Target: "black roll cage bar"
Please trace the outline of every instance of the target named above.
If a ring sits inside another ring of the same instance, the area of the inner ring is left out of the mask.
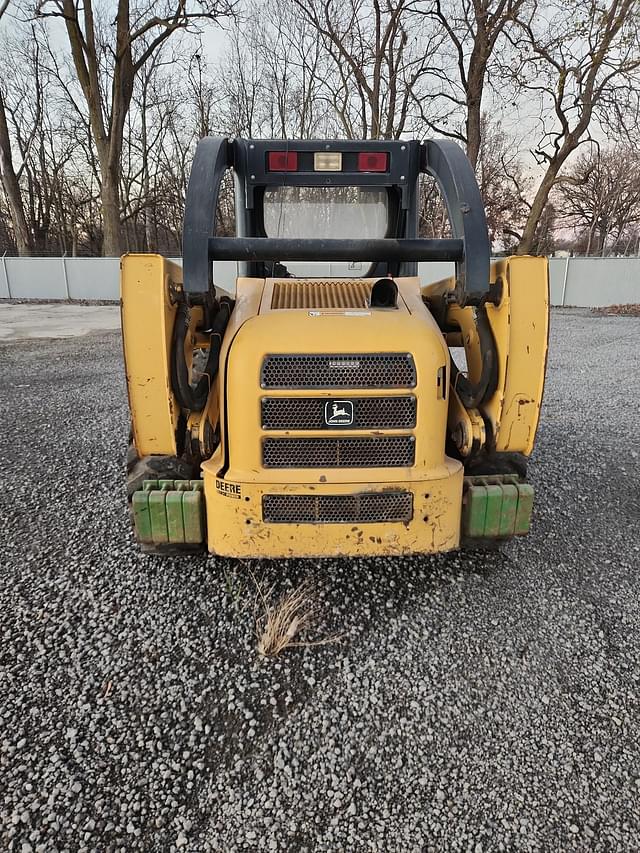
[[[252,140],[205,137],[198,142],[187,190],[183,234],[183,271],[185,292],[194,303],[213,290],[212,265],[213,260],[250,261],[381,261],[394,262],[451,261],[456,263],[456,293],[459,304],[480,304],[489,293],[490,275],[490,244],[483,204],[471,164],[460,147],[450,140],[411,141],[391,140],[344,141],[340,140]],[[261,186],[287,184],[309,186],[335,186],[356,185],[398,187],[401,194],[401,206],[405,214],[405,238],[359,239],[300,239],[245,236],[250,227],[254,190]],[[295,151],[305,164],[318,151],[341,151],[347,164],[353,163],[357,152],[390,152],[389,170],[385,173],[362,173],[348,167],[340,173],[316,172],[308,169],[297,172],[269,172],[266,167],[267,151]],[[436,181],[446,206],[451,226],[452,239],[421,239],[417,237],[417,183],[420,172],[430,174]],[[226,171],[234,168],[242,206],[237,204],[237,238],[218,237],[213,233],[220,186]]]

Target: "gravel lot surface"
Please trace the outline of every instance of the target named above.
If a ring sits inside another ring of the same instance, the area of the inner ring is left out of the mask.
[[[36,338],[67,338],[99,331],[120,329],[120,305],[106,304],[84,304],[77,301],[70,303],[43,303],[33,299],[27,302],[0,300],[0,341],[13,341]]]
[[[129,426],[117,333],[58,341],[34,341],[0,345],[1,428],[0,551],[0,849],[11,851],[295,851],[640,851],[640,508],[638,420],[640,319],[555,311],[544,415],[531,474],[538,493],[534,532],[497,553],[403,559],[255,562],[249,568],[282,591],[311,575],[319,594],[322,618],[312,637],[345,632],[343,643],[292,650],[275,661],[257,657],[253,629],[254,592],[246,563],[208,558],[162,559],[137,553],[125,514],[122,463]]]

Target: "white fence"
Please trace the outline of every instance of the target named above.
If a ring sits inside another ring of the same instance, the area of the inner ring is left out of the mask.
[[[119,300],[119,258],[21,258],[2,256],[0,260],[0,298],[59,300],[75,299],[90,300]],[[550,263],[550,280],[551,302],[554,306],[596,307],[624,303],[640,303],[640,258],[575,258],[559,259],[551,258]],[[298,275],[359,276],[364,274],[364,264],[288,264],[291,271]],[[214,279],[220,288],[233,292],[235,286],[236,264],[232,262],[217,262],[214,266]],[[447,277],[453,273],[453,264],[441,263],[421,263],[419,267],[420,278],[425,283]]]

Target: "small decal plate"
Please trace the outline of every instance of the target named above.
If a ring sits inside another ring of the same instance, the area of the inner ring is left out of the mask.
[[[330,316],[335,316],[358,317],[371,316],[371,312],[366,310],[310,310],[307,315],[311,317]]]
[[[216,483],[216,489],[220,495],[229,498],[240,499],[242,495],[241,489],[241,485],[216,478],[215,485]]]

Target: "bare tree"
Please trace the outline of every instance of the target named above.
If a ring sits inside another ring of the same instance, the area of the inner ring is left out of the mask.
[[[215,120],[214,115],[217,104],[213,84],[207,73],[206,65],[203,56],[202,45],[198,45],[196,49],[188,59],[187,66],[187,74],[189,95],[188,99],[192,102],[196,118],[194,133],[198,139],[213,133]]]
[[[0,174],[4,191],[6,197],[19,256],[31,255],[33,251],[33,241],[27,223],[19,183],[19,175],[14,166],[4,98],[1,87],[0,88]]]
[[[48,251],[52,230],[56,230],[56,203],[61,184],[64,180],[64,169],[72,150],[60,132],[59,113],[52,104],[51,82],[48,74],[41,64],[39,34],[33,25],[25,31],[23,37],[11,42],[11,51],[16,60],[7,74],[7,96],[4,104],[13,144],[21,163],[17,176],[21,186],[23,206],[30,237],[32,253],[44,254]]]
[[[637,0],[540,0],[536,0],[525,15],[518,15],[517,27],[509,36],[514,48],[510,66],[503,69],[511,72],[519,94],[539,106],[541,135],[533,154],[545,169],[533,199],[517,252],[524,254],[533,251],[537,226],[547,205],[550,192],[561,177],[561,170],[574,151],[588,139],[592,122],[609,123],[613,117],[610,108],[615,101],[617,117],[621,120],[627,109],[634,111],[637,107],[640,60],[640,5]]]
[[[315,134],[330,135],[336,128],[335,115],[328,115],[327,94],[323,87],[327,79],[327,59],[322,42],[295,4],[288,0],[271,0],[260,6],[263,18],[269,24],[257,30],[258,40],[255,45],[264,59],[264,77],[263,86],[266,94],[271,92],[271,107],[268,122],[270,136],[308,138]]]
[[[338,135],[338,123],[330,101],[328,82],[333,66],[317,33],[291,0],[267,0],[247,7],[247,21],[238,22],[232,29],[227,49],[216,71],[217,84],[214,89],[218,104],[209,109],[209,120],[214,115],[216,126],[233,135],[253,136],[309,138],[314,135],[323,136]]]
[[[520,228],[528,213],[528,206],[526,200],[527,189],[530,183],[525,176],[516,141],[505,132],[499,119],[492,119],[484,112],[481,117],[479,132],[480,145],[476,165],[476,172],[481,194],[484,202],[490,238],[496,251],[500,248],[504,238],[505,229]]]
[[[427,103],[435,97],[429,85],[437,86],[440,71],[432,62],[443,37],[442,33],[435,33],[424,26],[424,17],[417,14],[412,0],[349,0],[340,4],[327,0],[292,0],[322,41],[329,61],[324,86],[344,132],[350,138],[397,138],[407,132],[417,132],[422,123]]]
[[[16,22],[12,38],[6,40],[6,47],[15,61],[3,71],[6,95],[3,99],[3,110],[15,161],[20,164],[15,173],[20,194],[20,202],[29,238],[29,253],[45,254],[76,251],[78,247],[78,222],[82,217],[77,208],[86,192],[78,190],[91,176],[92,150],[90,146],[88,156],[83,144],[84,124],[77,121],[76,113],[57,86],[55,70],[48,66],[51,50],[45,29],[39,23]]]
[[[580,154],[565,180],[558,188],[557,196],[562,208],[564,221],[586,236],[584,254],[605,254],[608,249],[624,254],[635,245],[636,226],[640,223],[640,156],[635,146],[617,146],[606,150],[596,149]]]
[[[7,202],[18,252],[20,256],[33,254],[33,240],[27,224],[19,182],[20,170],[15,168],[6,110],[2,81],[0,79],[0,176]],[[4,0],[0,4],[0,20],[8,8],[9,0]]]
[[[425,10],[417,8],[431,20],[446,37],[441,49],[442,60],[440,97],[451,102],[461,119],[458,125],[425,116],[433,130],[443,135],[458,139],[466,146],[467,155],[475,169],[482,145],[483,113],[483,96],[494,65],[495,53],[509,28],[530,0],[449,0],[445,3],[440,0],[436,1]]]
[[[449,219],[445,203],[434,178],[428,175],[422,175],[419,183],[418,202],[418,232],[421,237],[443,239],[451,236]]]
[[[76,75],[85,101],[100,166],[104,235],[103,254],[119,255],[121,250],[119,182],[124,129],[136,78],[145,64],[172,34],[204,20],[218,20],[233,13],[234,4],[229,0],[192,0],[171,0],[150,4],[131,4],[130,0],[118,0],[114,36],[112,27],[95,12],[92,0],[39,0],[36,11],[42,17],[62,18],[65,25]]]
[[[233,28],[229,45],[219,77],[218,94],[221,105],[220,120],[225,131],[233,135],[250,137],[259,136],[264,115],[263,110],[268,110],[273,98],[273,92],[263,91],[264,57],[259,48],[258,30],[260,25],[256,19],[252,17],[246,26]]]
[[[495,252],[503,251],[505,241],[509,245],[509,233],[522,226],[528,212],[525,195],[529,182],[525,176],[515,143],[503,129],[499,120],[491,120],[486,113],[481,116],[480,138],[481,143],[476,166],[477,178],[484,205],[490,239]],[[420,187],[419,227],[421,236],[440,238],[450,236],[450,229],[446,208],[434,180],[428,176],[422,176]]]

